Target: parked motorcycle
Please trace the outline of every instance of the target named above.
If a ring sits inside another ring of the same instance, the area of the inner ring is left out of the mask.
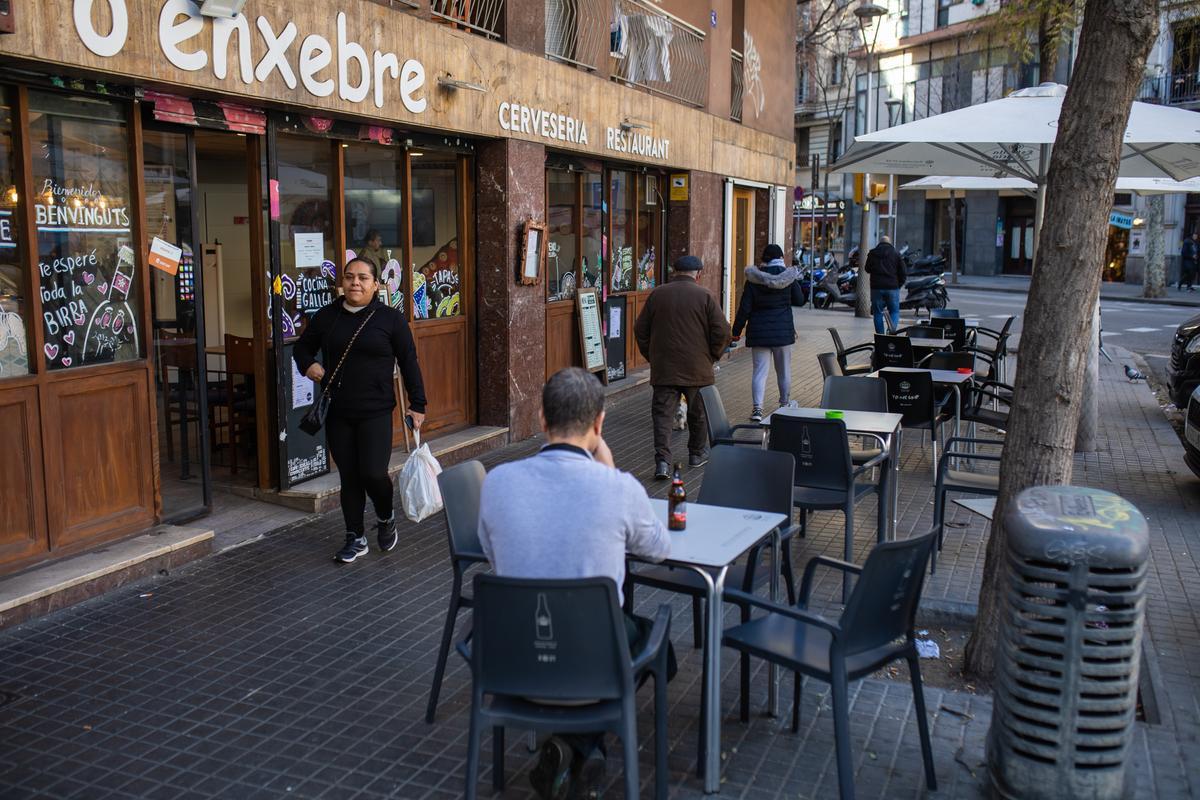
[[[946,259],[943,255],[926,254],[922,255],[920,250],[913,252],[906,245],[899,251],[904,261],[906,274],[911,277],[919,277],[939,274],[946,270]]]

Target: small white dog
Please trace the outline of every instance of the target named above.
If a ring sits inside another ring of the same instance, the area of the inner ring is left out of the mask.
[[[683,431],[687,429],[687,424],[688,406],[685,395],[681,395],[678,407],[674,417],[673,430]]]

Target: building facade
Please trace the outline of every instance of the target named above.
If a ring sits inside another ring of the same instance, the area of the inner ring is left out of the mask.
[[[155,524],[205,514],[228,488],[272,496],[331,469],[323,440],[296,427],[312,400],[312,386],[291,367],[291,346],[313,312],[334,299],[341,264],[358,254],[382,267],[385,299],[411,320],[426,381],[430,435],[490,425],[516,440],[536,433],[538,392],[546,375],[567,364],[587,365],[612,382],[643,366],[629,333],[636,313],[673,258],[688,251],[704,259],[704,283],[731,309],[742,270],[767,240],[784,241],[792,175],[793,3],[762,0],[749,15],[742,2],[497,0],[345,0],[308,6],[276,0],[249,0],[234,18],[211,18],[192,0],[29,0],[8,19],[15,31],[0,42],[0,450],[0,574],[100,546]]]

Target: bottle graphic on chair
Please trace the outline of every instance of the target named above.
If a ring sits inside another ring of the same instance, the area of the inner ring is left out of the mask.
[[[536,639],[540,641],[548,641],[553,639],[553,633],[552,620],[548,606],[548,602],[544,593],[538,593],[537,607],[535,613],[535,631]]]
[[[800,449],[800,454],[803,459],[811,459],[813,454],[812,451],[812,445],[808,426],[806,425],[802,427]]]

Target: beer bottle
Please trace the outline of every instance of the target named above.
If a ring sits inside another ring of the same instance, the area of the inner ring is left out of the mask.
[[[668,517],[668,529],[674,531],[680,531],[685,529],[687,516],[686,509],[686,493],[681,476],[681,466],[676,462],[674,469],[671,488],[668,497],[669,512]]]

